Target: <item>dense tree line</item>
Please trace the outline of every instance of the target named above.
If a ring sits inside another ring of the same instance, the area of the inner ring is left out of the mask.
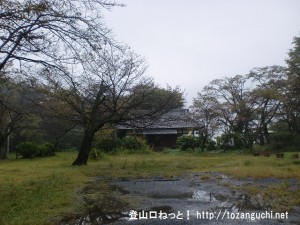
[[[183,94],[179,88],[161,88],[145,74],[146,68],[144,60],[129,48],[121,45],[111,37],[110,30],[104,25],[101,11],[122,5],[114,1],[96,0],[0,0],[0,159],[6,158],[6,149],[9,137],[14,137],[14,141],[31,139],[47,141],[57,144],[72,131],[72,136],[80,140],[78,157],[72,165],[86,165],[96,131],[121,123],[127,123],[133,120],[142,120],[146,117],[158,117],[170,109],[182,107],[184,103]],[[195,99],[193,107],[194,118],[204,130],[203,135],[203,146],[212,136],[221,131],[228,138],[239,139],[242,147],[248,147],[258,140],[261,144],[270,143],[270,129],[279,129],[296,136],[300,134],[300,83],[299,66],[300,38],[296,37],[294,41],[294,48],[288,53],[287,68],[275,66],[254,69],[247,75],[239,75],[211,81]]]
[[[277,66],[271,66],[260,68],[255,68],[245,75],[237,75],[233,77],[226,77],[223,79],[217,79],[212,81],[206,86],[203,89],[194,100],[192,108],[194,119],[204,126],[203,134],[204,142],[210,139],[217,133],[223,133],[222,145],[228,144],[231,138],[240,147],[247,148],[251,147],[254,142],[264,145],[270,143],[270,131],[275,132],[285,132],[286,137],[293,136],[294,142],[299,144],[300,136],[300,110],[299,106],[300,92],[300,37],[294,37],[294,48],[289,51],[287,62],[287,67]]]
[[[109,63],[105,69],[104,65],[97,69],[105,71],[91,74],[86,71],[79,76],[57,76],[44,70],[42,74],[43,80],[19,78],[21,79],[12,78],[4,75],[1,76],[0,109],[0,136],[1,152],[2,158],[6,158],[8,139],[10,135],[10,143],[14,145],[21,141],[49,142],[60,148],[71,147],[77,147],[85,152],[83,157],[86,164],[95,134],[101,129],[114,126],[121,123],[126,124],[133,120],[142,120],[146,117],[155,118],[173,108],[182,107],[184,102],[183,95],[179,88],[162,88],[154,84],[153,80],[144,76],[144,69],[138,56],[127,53],[115,61]],[[78,146],[78,137],[82,140]],[[135,113],[140,111],[144,113]]]

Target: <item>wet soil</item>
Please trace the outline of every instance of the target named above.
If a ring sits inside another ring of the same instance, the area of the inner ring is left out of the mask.
[[[62,224],[90,225],[99,224],[248,224],[246,223],[255,224],[267,225],[276,224],[300,224],[300,206],[294,206],[291,208],[280,207],[282,199],[272,199],[267,202],[262,193],[268,187],[283,184],[287,191],[300,191],[300,185],[298,181],[293,179],[234,179],[220,173],[192,173],[181,177],[169,179],[161,177],[142,179],[123,179],[107,181],[103,178],[97,178],[96,182],[107,182],[109,185],[110,195],[101,198],[100,202],[96,198],[88,200],[84,203],[90,207],[89,211],[74,220],[66,220]],[[288,219],[258,219],[251,217],[251,213],[265,213],[266,211],[276,213],[274,212],[286,213],[288,210]],[[256,188],[252,194],[246,187]],[[89,193],[88,188],[82,192]],[[148,217],[144,220],[142,217]]]

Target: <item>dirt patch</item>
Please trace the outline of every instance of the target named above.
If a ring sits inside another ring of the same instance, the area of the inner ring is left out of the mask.
[[[197,224],[235,224],[247,223],[248,222],[258,224],[300,224],[300,208],[294,205],[291,198],[300,196],[299,192],[300,186],[297,180],[289,179],[234,179],[220,173],[193,173],[185,176],[173,179],[154,178],[150,179],[136,179],[132,180],[128,179],[113,180],[107,183],[109,192],[100,198],[90,197],[104,190],[93,187],[83,189],[84,204],[88,210],[79,216],[74,221],[68,220],[61,224],[91,225],[98,224]],[[288,218],[280,219],[255,219],[247,218],[242,220],[231,217],[245,213],[263,213],[267,211],[271,213],[284,213],[288,212]],[[296,195],[288,195],[294,191]],[[148,218],[146,219],[141,219],[142,216]],[[131,220],[134,218],[138,218],[138,220]],[[168,217],[163,220],[163,216]]]

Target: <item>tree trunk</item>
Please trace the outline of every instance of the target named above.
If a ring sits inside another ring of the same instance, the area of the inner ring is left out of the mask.
[[[208,137],[207,132],[204,136],[204,134],[202,134],[202,138],[201,149],[204,150],[205,148],[205,146],[207,142]]]
[[[268,144],[270,143],[270,139],[268,130],[267,125],[265,125],[263,131],[264,129],[264,134],[266,141],[265,140],[266,144]]]
[[[2,125],[3,127],[0,126],[1,129],[2,127],[2,130],[0,130],[0,160],[3,159],[7,159],[7,143],[9,140],[9,138],[11,127],[8,126],[10,125],[6,123],[9,121],[10,121],[8,116],[7,118],[5,114],[4,115],[0,115],[2,116],[1,121],[2,119]],[[3,125],[3,118],[5,122]]]
[[[265,145],[265,137],[263,133],[260,133],[259,135],[260,141],[260,145]]]
[[[76,159],[72,164],[74,166],[88,165],[87,164],[88,159],[92,144],[93,139],[96,132],[89,130],[85,130],[84,135],[78,155]]]
[[[5,142],[4,142],[0,140],[0,160],[3,159],[7,159],[7,152],[5,146]]]

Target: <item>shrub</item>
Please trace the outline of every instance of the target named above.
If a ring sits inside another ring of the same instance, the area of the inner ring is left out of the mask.
[[[38,149],[39,153],[38,151],[39,154],[37,155],[38,157],[49,156],[54,156],[56,151],[57,151],[57,150],[53,144],[49,143],[45,143],[45,144],[38,145]]]
[[[97,160],[98,160],[102,158],[103,158],[103,154],[100,150],[96,148],[92,148],[89,155],[90,159]]]
[[[24,158],[33,158],[39,155],[39,148],[37,144],[33,142],[24,142],[16,146],[17,154],[22,156]]]
[[[226,150],[233,150],[249,148],[249,144],[246,137],[244,135],[237,133],[225,133],[221,135],[219,139],[220,143],[220,148]]]
[[[127,136],[123,138],[121,142],[121,145],[124,150],[132,150],[134,151],[139,150],[143,150],[148,147],[147,146],[146,144],[143,140],[136,138],[138,137],[131,136]]]
[[[51,156],[55,155],[56,149],[53,144],[47,143],[39,145],[33,142],[23,142],[16,147],[17,153],[17,154],[22,156],[24,158],[30,158],[47,156]]]
[[[206,145],[207,150],[211,151],[212,150],[216,150],[216,142],[213,140],[208,140],[207,147]]]
[[[273,151],[286,151],[284,150],[292,151],[296,151],[300,148],[297,146],[300,146],[300,136],[294,133],[288,132],[275,132],[271,134],[270,142],[271,142],[270,146]]]
[[[200,143],[198,138],[193,136],[182,136],[177,139],[177,147],[184,151],[188,149],[194,149],[198,147],[200,147]]]
[[[95,146],[98,150],[105,152],[110,152],[114,150],[118,147],[120,146],[120,140],[118,139],[114,139],[111,137],[100,138],[96,143]]]

